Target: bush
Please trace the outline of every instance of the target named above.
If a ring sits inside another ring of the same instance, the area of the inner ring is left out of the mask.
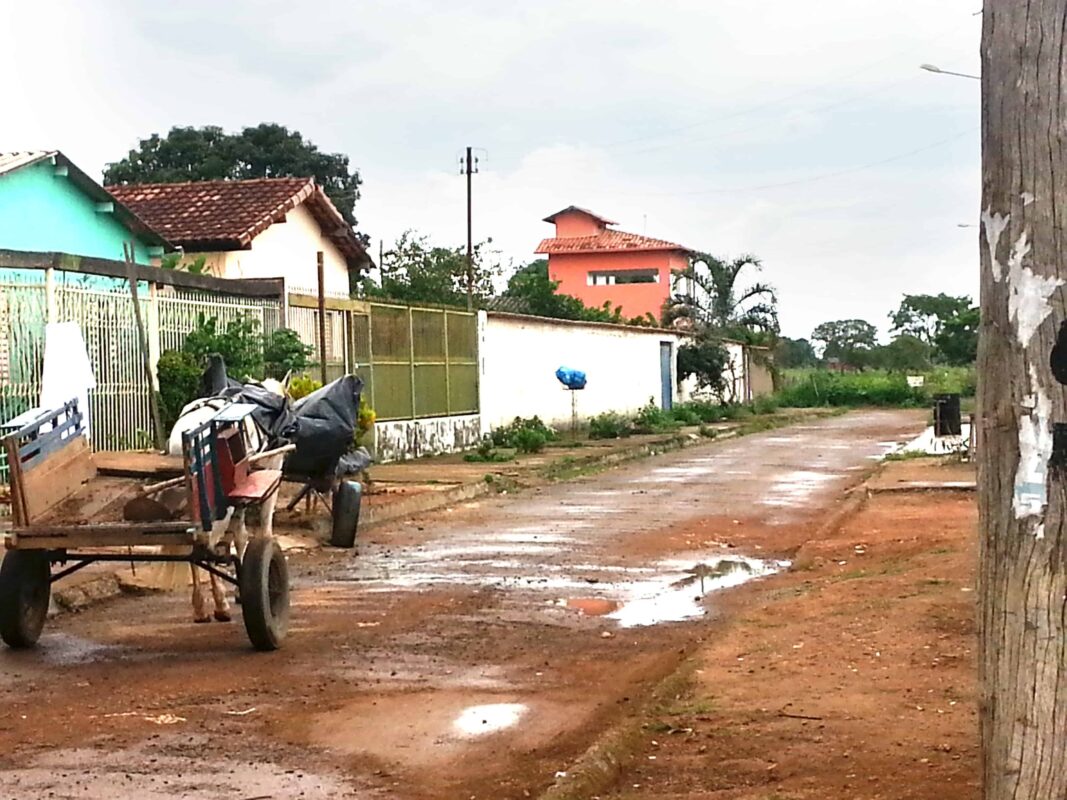
[[[544,448],[548,440],[543,432],[533,428],[524,428],[515,432],[512,437],[512,441],[516,449],[522,453],[529,454],[541,452]]]
[[[669,412],[672,419],[676,422],[683,425],[698,425],[703,421],[701,417],[694,408],[686,405],[677,405]]]
[[[266,377],[282,380],[287,373],[297,374],[307,369],[310,363],[309,358],[313,348],[303,343],[296,332],[287,328],[279,328],[264,337],[263,350],[263,358]]]
[[[633,432],[633,423],[629,418],[614,412],[605,412],[591,418],[589,424],[589,437],[595,439],[610,439],[630,436]]]
[[[850,373],[836,373],[825,371],[809,371],[795,377],[775,398],[780,405],[790,407],[843,406],[851,407],[868,406],[909,407],[923,406],[928,404],[931,392],[929,386],[915,388],[908,386],[905,374],[878,372]]]
[[[779,404],[776,398],[772,395],[757,396],[751,405],[753,413],[758,414],[767,414],[776,412],[779,408]]]
[[[303,375],[294,377],[290,380],[288,394],[295,401],[301,399],[322,387],[322,383],[316,379]]]
[[[481,462],[490,463],[510,461],[510,457],[496,450],[492,438],[486,435],[481,441],[475,451],[464,455],[464,461],[477,463]],[[487,480],[492,476],[486,476]]]
[[[665,411],[655,404],[651,397],[649,402],[638,411],[633,420],[633,431],[642,434],[661,432],[676,429],[679,423],[674,420],[670,412]]]
[[[160,355],[157,368],[160,391],[160,410],[163,424],[167,431],[171,430],[179,417],[182,408],[197,397],[202,370],[194,357],[187,353],[168,349]]]
[[[225,331],[220,331],[217,319],[199,314],[195,329],[187,335],[182,350],[195,358],[200,365],[206,365],[207,356],[217,353],[223,357],[229,377],[241,381],[263,377],[263,340],[258,332],[259,322],[251,317],[243,316],[233,320],[226,326]]]
[[[557,437],[554,430],[546,425],[538,416],[528,418],[517,417],[508,425],[499,427],[493,430],[491,436],[493,442],[496,446],[513,448],[526,453],[540,452],[548,441],[552,441]]]

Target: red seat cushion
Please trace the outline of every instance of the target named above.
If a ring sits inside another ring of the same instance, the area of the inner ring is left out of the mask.
[[[259,502],[267,498],[279,487],[281,480],[281,471],[264,469],[250,472],[244,478],[239,480],[229,494],[230,501],[236,504],[243,504]]]

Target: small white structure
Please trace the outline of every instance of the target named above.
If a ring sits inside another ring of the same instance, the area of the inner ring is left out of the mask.
[[[372,263],[356,233],[313,178],[266,178],[255,179],[110,186],[108,190],[147,224],[185,252],[184,264],[203,257],[209,274],[224,278],[283,278],[289,291],[317,292],[317,252],[323,252],[325,291],[332,296],[348,297],[351,271],[358,275]]]
[[[480,312],[480,407],[483,430],[505,425],[516,417],[538,416],[549,425],[567,426],[571,419],[571,394],[554,376],[560,365],[587,372],[587,387],[577,393],[577,411],[582,419],[607,411],[634,412],[651,402],[664,408],[679,400],[677,385],[677,351],[688,336],[680,331],[603,323],[571,321],[500,312]]]

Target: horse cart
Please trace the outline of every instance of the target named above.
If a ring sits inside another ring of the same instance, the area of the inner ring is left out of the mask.
[[[0,567],[0,639],[13,648],[31,647],[37,642],[47,616],[52,584],[96,562],[183,562],[193,566],[196,591],[196,568],[237,588],[246,633],[257,650],[276,650],[286,635],[289,617],[289,582],[286,560],[274,536],[254,535],[246,543],[229,529],[235,512],[262,504],[279,490],[281,470],[255,468],[262,455],[251,453],[247,434],[254,405],[234,402],[182,435],[183,474],[153,488],[134,483],[127,487],[136,499],[164,490],[178,495],[172,514],[140,521],[118,511],[121,501],[102,507],[94,490],[100,481],[84,431],[83,417],[75,400],[60,408],[17,421],[18,427],[2,438],[8,462],[13,524],[5,539],[6,552]]]

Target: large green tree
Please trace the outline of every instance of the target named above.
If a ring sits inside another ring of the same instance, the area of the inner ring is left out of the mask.
[[[298,132],[274,123],[263,123],[229,134],[219,126],[189,127],[173,127],[165,137],[155,133],[143,140],[121,160],[108,164],[104,174],[105,184],[158,183],[189,181],[275,177],[314,177],[348,222],[355,227],[354,206],[360,195],[361,178],[358,170],[350,167],[348,155],[340,153],[325,153]],[[360,234],[365,244],[368,238]]]
[[[818,360],[811,344],[806,338],[794,339],[784,336],[779,338],[774,348],[774,364],[782,369],[810,367],[815,366]]]
[[[936,295],[905,295],[898,309],[890,314],[891,332],[914,336],[932,346],[934,359],[942,363],[955,364],[969,364],[975,361],[977,353],[979,311],[969,296],[952,296],[943,293]]]
[[[665,312],[665,322],[685,318],[727,335],[741,336],[744,331],[765,331],[776,332],[778,328],[776,291],[769,284],[758,282],[746,286],[738,284],[742,271],[757,271],[762,268],[759,258],[748,254],[729,260],[724,260],[707,253],[694,253],[687,268],[675,277],[673,295]]]
[[[811,339],[823,343],[824,347],[822,358],[826,360],[836,360],[846,365],[861,368],[867,366],[870,362],[871,355],[877,345],[877,329],[867,321],[856,319],[848,319],[822,323],[812,332]]]
[[[466,305],[467,291],[467,264],[465,247],[448,248],[431,244],[427,236],[408,230],[403,233],[391,249],[385,252],[380,265],[381,283],[366,280],[363,285],[365,294],[414,303],[430,303],[461,306]],[[474,245],[472,298],[478,303],[493,294],[493,278],[501,271],[495,257],[499,254],[489,248],[490,240]]]

